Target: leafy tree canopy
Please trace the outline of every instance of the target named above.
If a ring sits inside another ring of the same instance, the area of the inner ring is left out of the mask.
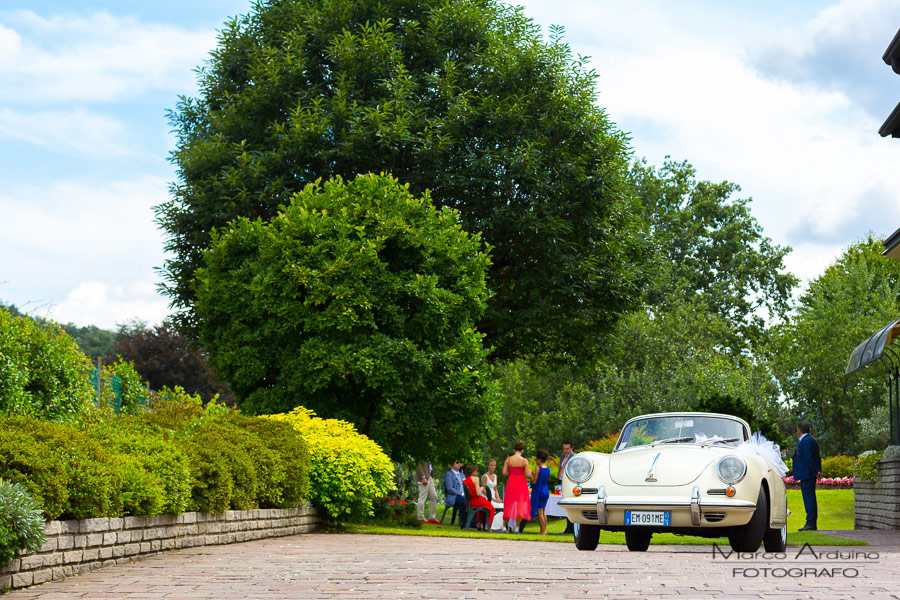
[[[474,328],[489,296],[484,277],[490,262],[478,237],[465,233],[454,210],[433,208],[427,195],[417,198],[391,177],[367,175],[345,184],[339,179],[310,185],[292,198],[290,205],[270,221],[241,218],[213,235],[212,247],[205,254],[206,267],[199,269],[196,306],[202,343],[210,350],[211,365],[229,381],[244,410],[262,414],[286,412],[301,404],[323,416],[347,420],[388,450],[395,459],[449,458],[481,437],[493,413],[486,389],[491,379],[481,336]]]
[[[119,326],[118,340],[105,359],[105,363],[111,363],[118,359],[129,361],[153,390],[181,387],[189,394],[199,394],[207,401],[218,394],[220,401],[228,402],[233,400],[233,395],[227,385],[217,380],[210,368],[206,354],[199,346],[175,330],[169,320],[151,329],[140,321]]]
[[[788,308],[792,290],[798,282],[795,276],[785,272],[783,259],[791,249],[772,244],[750,212],[749,200],[732,197],[741,188],[730,182],[697,181],[695,169],[689,163],[668,161],[658,170],[640,161],[632,168],[632,178],[649,224],[657,258],[657,277],[644,293],[649,305],[663,307],[673,301],[699,302],[731,323],[733,330],[725,333],[729,346],[739,350],[758,341],[765,327],[763,308],[771,315],[783,316]]]
[[[885,371],[875,363],[848,376],[844,375],[851,352],[860,343],[896,318],[900,312],[900,262],[882,256],[883,247],[880,241],[871,237],[850,246],[822,275],[811,282],[791,320],[774,328],[770,350],[770,362],[785,395],[799,415],[811,422],[824,454],[848,453],[856,450],[861,420],[871,415],[877,406],[887,404]]]
[[[169,236],[166,248],[174,257],[164,266],[167,292],[172,296],[181,328],[194,326],[195,274],[214,229],[238,217],[272,219],[293,194],[320,178],[386,172],[407,183],[415,196],[429,190],[436,206],[455,208],[466,231],[480,232],[493,249],[490,282],[493,294],[479,324],[496,359],[527,355],[586,361],[593,359],[619,315],[639,299],[647,253],[638,212],[627,184],[628,152],[626,138],[596,105],[595,75],[558,37],[545,43],[537,26],[518,9],[493,0],[266,0],[255,3],[252,13],[227,23],[209,62],[199,70],[200,97],[182,99],[170,116],[178,141],[172,158],[179,172],[171,200],[157,207],[158,220]]]

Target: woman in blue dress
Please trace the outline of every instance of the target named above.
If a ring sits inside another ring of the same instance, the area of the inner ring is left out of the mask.
[[[532,512],[531,516],[532,520],[537,517],[540,529],[540,535],[547,535],[547,519],[545,510],[549,497],[549,493],[548,482],[550,473],[550,469],[545,465],[549,457],[549,453],[544,450],[539,450],[536,454],[535,459],[537,467],[532,475],[531,508]]]

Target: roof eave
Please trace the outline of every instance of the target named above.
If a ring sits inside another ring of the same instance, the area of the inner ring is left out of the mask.
[[[900,103],[897,105],[890,114],[879,130],[879,134],[883,137],[889,136],[896,138],[900,137]]]
[[[888,46],[883,55],[883,59],[886,64],[892,67],[893,71],[898,74],[900,74],[900,30],[898,30],[890,44]]]

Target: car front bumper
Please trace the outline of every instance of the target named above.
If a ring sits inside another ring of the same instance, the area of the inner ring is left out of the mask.
[[[730,527],[744,525],[749,521],[756,507],[754,502],[730,498],[704,496],[700,494],[699,486],[693,486],[688,495],[655,495],[651,496],[618,494],[608,495],[604,486],[600,486],[596,494],[583,495],[578,497],[567,497],[560,500],[559,505],[565,510],[570,521],[613,528],[625,527],[625,512],[630,510],[649,511],[670,511],[671,528]]]

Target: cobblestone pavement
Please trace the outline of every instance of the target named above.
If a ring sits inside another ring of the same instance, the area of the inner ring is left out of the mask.
[[[307,599],[338,598],[387,599],[477,599],[500,600],[511,598],[760,598],[794,600],[804,598],[854,599],[900,598],[900,552],[895,531],[886,537],[868,533],[873,546],[815,548],[796,556],[799,548],[789,547],[785,558],[713,555],[712,546],[652,546],[647,553],[632,553],[619,546],[602,546],[595,552],[578,552],[572,544],[503,540],[326,534],[312,534],[174,551],[129,564],[112,566],[88,574],[11,593],[4,600],[125,598],[130,599]]]

